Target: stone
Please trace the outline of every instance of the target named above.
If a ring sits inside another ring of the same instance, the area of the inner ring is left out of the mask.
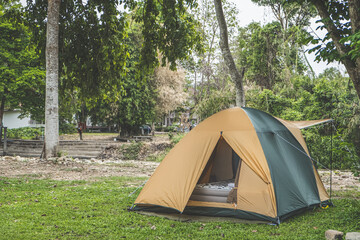
[[[348,240],[360,240],[360,232],[348,232],[347,234],[346,232],[346,236],[345,239]]]
[[[328,240],[342,240],[343,238],[343,234],[344,236],[343,232],[342,232],[335,230],[327,230],[325,233],[325,238]]]
[[[11,160],[14,160],[14,158],[10,156],[6,156],[5,155],[4,160],[9,160],[7,161]]]

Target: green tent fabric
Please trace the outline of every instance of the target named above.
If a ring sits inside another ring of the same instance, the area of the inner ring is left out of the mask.
[[[320,199],[312,166],[312,160],[303,154],[305,151],[288,129],[276,119],[270,115],[261,111],[249,108],[243,108],[250,118],[255,128],[262,146],[269,165],[270,170],[274,186],[278,209],[278,215],[280,218],[284,216],[288,213],[320,203]]]

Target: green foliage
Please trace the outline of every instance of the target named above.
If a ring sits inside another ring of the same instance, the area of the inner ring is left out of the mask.
[[[330,25],[334,25],[337,32],[336,33],[341,38],[341,42],[343,42],[346,47],[344,48],[348,51],[344,54],[349,54],[350,49],[348,42],[350,40],[356,39],[356,36],[351,36],[351,27],[349,14],[348,7],[348,2],[343,2],[331,0],[324,2],[324,6],[325,5],[329,14],[329,18],[324,19],[317,21],[324,24],[319,29],[326,29],[326,26]],[[341,56],[335,47],[335,44],[331,36],[332,32],[327,32],[323,39],[319,38],[318,36],[314,36],[310,35],[305,41],[306,44],[311,42],[313,44],[318,44],[308,52],[315,52],[317,61],[323,60],[328,62],[339,61],[345,56]]]
[[[342,39],[341,40],[341,41],[339,42],[344,43],[350,42],[350,45],[351,49],[348,54],[349,54],[352,60],[356,60],[356,59],[360,58],[360,31]]]
[[[142,32],[144,39],[144,43],[141,52],[141,64],[144,68],[145,72],[155,68],[158,64],[158,50],[163,57],[162,62],[163,67],[167,61],[171,64],[170,67],[172,70],[176,69],[176,60],[183,60],[188,58],[194,48],[201,52],[201,35],[196,31],[197,24],[193,17],[187,13],[187,9],[190,8],[196,7],[196,1],[190,0],[166,0],[159,2],[155,0],[139,1],[135,18],[137,22],[142,22],[143,24]]]
[[[173,138],[170,138],[172,146],[174,146],[186,135],[183,133],[178,133],[176,134],[175,134],[171,137]]]
[[[251,23],[245,28],[241,29],[238,38],[237,58],[239,66],[246,68],[245,76],[249,81],[254,82],[258,85],[270,89],[274,84],[274,83],[280,80],[281,68],[280,56],[281,51],[281,47],[284,47],[282,43],[282,32],[280,24],[276,22],[274,22],[261,27],[259,23]]]
[[[168,126],[164,128],[163,129],[164,132],[169,132],[169,134],[175,132],[177,128],[177,126],[175,125],[170,125],[172,126]]]
[[[154,155],[150,155],[147,157],[147,161],[162,162],[162,161],[169,152],[171,149],[172,148],[167,148],[167,149],[159,154],[155,155],[154,153]]]
[[[245,68],[245,78],[249,81],[253,82],[262,87],[272,89],[276,82],[287,81],[294,75],[299,74],[303,74],[306,70],[305,59],[303,58],[302,41],[306,34],[305,27],[309,25],[310,18],[314,16],[315,10],[308,2],[283,1],[269,0],[252,0],[258,5],[270,7],[276,20],[263,26],[258,23],[252,23],[244,28],[240,28],[238,38],[238,44],[236,53],[239,67]]]
[[[122,43],[126,36],[126,27],[124,15],[117,9],[118,1],[89,1],[85,2],[79,1],[67,1],[60,4],[59,41],[59,55],[60,79],[59,83],[61,91],[70,90],[76,90],[82,100],[96,98],[100,96],[104,93],[115,95],[121,93],[121,84],[118,80],[126,71],[125,64],[128,54],[126,50],[126,45]],[[26,8],[28,25],[34,33],[33,40],[38,46],[37,48],[44,64],[45,41],[47,9],[48,1],[43,0],[39,1],[27,0],[27,4]]]
[[[174,136],[174,133],[172,132],[170,132],[169,131],[168,136],[171,141]]]
[[[120,149],[123,155],[123,160],[137,160],[139,156],[139,153],[142,147],[143,147],[143,143],[141,142],[132,142],[134,143],[127,144],[125,145],[124,143]]]
[[[306,142],[311,154],[312,158],[321,163],[322,164],[316,164],[320,169],[325,167],[329,169],[331,168],[331,160],[332,162],[332,169],[349,169],[355,171],[360,169],[358,165],[360,163],[360,159],[357,155],[353,144],[349,142],[343,141],[343,134],[337,133],[333,136],[332,143],[331,142],[331,136],[327,135],[324,136],[324,131],[330,131],[329,128],[333,126],[327,126],[323,127],[319,127],[303,131]],[[330,158],[332,153],[332,159]]]
[[[358,200],[350,198],[334,200],[335,207],[324,209],[317,208],[306,212],[289,219],[277,226],[262,224],[242,224],[222,221],[206,222],[180,222],[152,216],[146,216],[127,210],[135,200],[139,191],[131,195],[135,188],[147,179],[141,178],[120,177],[102,178],[90,182],[82,181],[70,181],[36,180],[29,177],[13,179],[0,178],[0,219],[1,223],[0,230],[3,239],[47,239],[51,238],[66,239],[117,239],[121,238],[132,239],[189,239],[219,239],[223,238],[228,239],[323,239],[325,230],[335,229],[345,233],[359,231],[360,205]]]
[[[150,74],[137,76],[139,66],[141,42],[143,41],[142,37],[140,33],[140,28],[139,24],[133,24],[129,30],[129,38],[126,39],[125,43],[128,47],[130,55],[126,63],[128,70],[126,76],[121,77],[120,81],[122,82],[122,94],[117,99],[112,101],[111,98],[95,99],[88,104],[89,114],[94,125],[116,126],[121,131],[121,135],[125,136],[139,134],[140,128],[143,124],[150,122],[154,119],[155,95],[155,91]]]
[[[254,88],[248,91],[247,98],[248,106],[265,111],[277,117],[288,120],[308,120],[332,118],[335,120],[334,126],[337,128],[337,132],[334,131],[333,144],[333,168],[344,169],[351,169],[355,172],[360,170],[360,153],[359,149],[360,137],[358,130],[360,123],[358,115],[360,104],[352,84],[349,84],[349,79],[344,77],[335,69],[328,69],[316,79],[310,79],[309,77],[297,76],[291,79],[291,86],[283,84],[279,84],[275,85],[273,90],[266,89],[262,90]],[[308,130],[304,130],[306,141],[311,153],[312,157],[330,169],[331,135],[331,128],[318,126]]]
[[[60,134],[69,134],[76,133],[77,131],[76,126],[73,124],[64,122],[60,122],[59,129]]]
[[[44,128],[37,128],[27,127],[24,127],[20,128],[8,129],[7,132],[8,138],[17,139],[26,139],[39,140],[44,134]]]
[[[234,94],[230,91],[222,90],[224,91],[213,91],[211,95],[207,96],[205,96],[202,100],[196,107],[195,111],[201,119],[204,119],[220,111],[228,108],[235,102],[235,98]]]
[[[44,115],[44,86],[45,72],[43,68],[39,67],[39,60],[35,50],[35,46],[30,42],[31,34],[27,27],[23,24],[24,18],[20,5],[13,1],[5,3],[0,2],[0,57],[0,104],[1,108],[5,107],[10,109],[19,108],[21,104],[21,116],[32,115],[32,119],[38,120],[42,120]],[[1,114],[4,109],[0,109]]]
[[[195,28],[197,23],[193,19],[186,11],[195,4],[191,1],[164,1],[160,3],[156,1],[90,1],[84,2],[71,0],[61,3],[59,29],[60,33],[59,50],[60,76],[59,80],[60,90],[59,98],[60,104],[60,124],[65,125],[74,121],[73,117],[76,113],[76,121],[84,122],[89,114],[93,124],[114,126],[125,135],[137,134],[139,126],[154,120],[155,90],[151,78],[154,68],[158,63],[158,49],[164,62],[169,61],[173,70],[176,66],[176,59],[186,59],[194,47],[200,50],[200,38]],[[47,1],[43,0],[39,1],[27,0],[26,12],[27,22],[33,33],[33,40],[37,45],[37,49],[44,65]],[[120,4],[131,11],[120,11]],[[136,22],[132,21],[134,17]]]
[[[264,89],[264,90],[259,93],[258,91],[256,94],[256,98],[252,100],[254,101],[249,102],[248,107],[253,106],[258,109],[263,111],[272,113],[273,115],[277,116],[281,115],[284,110],[289,111],[288,108],[291,108],[292,104],[292,103],[291,99],[285,98],[281,96],[275,94],[272,90]]]

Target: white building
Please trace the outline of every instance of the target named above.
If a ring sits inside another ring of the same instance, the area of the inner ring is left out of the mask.
[[[44,124],[40,124],[34,120],[33,120],[29,117],[19,118],[20,114],[20,110],[18,109],[14,109],[16,110],[5,110],[4,112],[3,121],[3,125],[4,127],[8,127],[8,129],[18,128],[25,127],[44,127]]]

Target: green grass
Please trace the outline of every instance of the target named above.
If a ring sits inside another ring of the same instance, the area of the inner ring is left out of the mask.
[[[279,226],[275,226],[263,224],[241,224],[226,222],[213,222],[209,223],[191,222],[177,222],[158,217],[145,216],[126,210],[134,201],[138,192],[128,197],[146,178],[113,177],[109,178],[100,178],[93,182],[81,181],[67,181],[39,180],[28,178],[0,178],[0,239],[142,239],[277,239],[324,239],[324,232],[328,229],[334,229],[345,232],[360,231],[360,204],[358,199],[334,199],[335,206],[327,209],[315,209],[287,220]]]
[[[333,191],[332,196],[332,197],[337,198],[351,198],[360,199],[360,190],[359,192],[358,188],[353,187],[352,189],[344,190]]]
[[[158,154],[152,154],[147,157],[146,161],[162,162],[162,161],[169,152],[172,149],[170,148],[166,148],[162,153]]]

